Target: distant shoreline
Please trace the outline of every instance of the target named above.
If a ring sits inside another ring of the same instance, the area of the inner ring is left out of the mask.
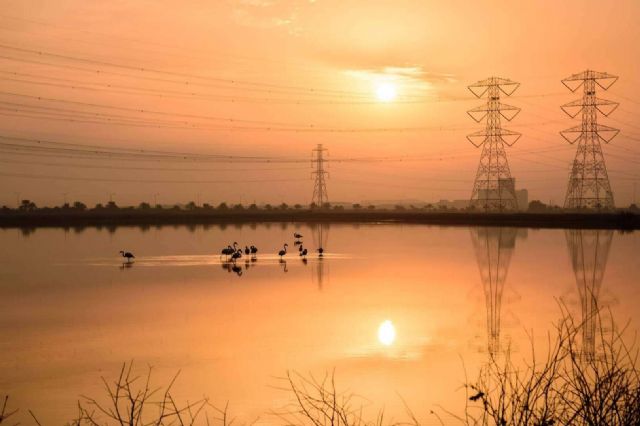
[[[580,212],[500,213],[446,212],[400,210],[379,210],[375,211],[361,210],[291,210],[225,211],[200,209],[196,210],[152,210],[120,209],[114,211],[96,210],[76,211],[40,211],[30,212],[12,211],[0,213],[0,228],[122,226],[225,224],[238,224],[268,222],[329,223],[384,223],[417,224],[452,226],[499,226],[541,228],[572,228],[597,229],[640,230],[640,213],[627,211],[604,213],[586,213]]]

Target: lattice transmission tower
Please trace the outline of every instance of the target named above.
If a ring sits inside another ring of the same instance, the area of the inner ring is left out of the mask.
[[[520,83],[502,78],[490,77],[467,87],[478,99],[487,94],[487,104],[468,111],[469,115],[478,123],[486,119],[486,128],[471,134],[466,137],[477,148],[482,147],[480,160],[472,192],[470,205],[474,208],[489,211],[515,210],[518,206],[515,191],[515,181],[511,176],[504,145],[511,146],[520,138],[521,134],[501,127],[501,118],[510,121],[520,112],[520,108],[501,103],[500,98],[500,92],[509,97],[519,87]]]
[[[326,179],[328,176],[328,172],[324,170],[324,164],[326,161],[324,154],[327,150],[322,144],[318,144],[317,147],[312,150],[312,175],[314,178],[314,186],[312,198],[312,203],[320,208],[329,202],[327,194]]]
[[[478,227],[471,230],[471,235],[479,269],[485,298],[488,341],[487,349],[490,356],[495,356],[500,349],[500,340],[501,307],[504,289],[510,262],[515,246],[517,232],[515,228],[497,227]]]
[[[571,169],[565,201],[565,208],[574,209],[583,208],[614,209],[614,201],[600,141],[608,143],[618,134],[619,129],[606,126],[597,123],[598,113],[608,116],[618,107],[618,102],[596,98],[596,86],[606,90],[617,81],[618,77],[602,72],[588,70],[561,80],[563,84],[574,93],[583,86],[583,98],[566,104],[561,107],[566,114],[573,118],[582,113],[582,123],[559,133],[571,144],[578,143],[576,155]]]
[[[599,302],[600,292],[613,235],[613,230],[566,230],[566,238],[580,299],[582,321],[581,325],[582,337],[582,357],[589,361],[596,358],[596,338],[598,334],[597,326],[601,307]]]

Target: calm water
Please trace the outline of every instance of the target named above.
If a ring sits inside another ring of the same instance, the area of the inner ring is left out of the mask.
[[[318,226],[276,224],[259,226],[134,228],[65,230],[61,229],[0,230],[0,394],[10,393],[13,407],[21,407],[20,421],[28,423],[27,408],[52,425],[72,418],[79,395],[102,396],[100,376],[114,378],[123,362],[133,360],[140,369],[152,364],[158,385],[181,369],[174,393],[181,400],[194,400],[206,395],[221,406],[227,401],[238,422],[278,423],[268,412],[290,401],[278,378],[289,370],[320,375],[335,368],[337,387],[361,394],[369,407],[385,407],[389,416],[402,419],[401,395],[424,424],[438,423],[428,412],[440,405],[455,411],[462,407],[464,374],[473,377],[493,352],[499,355],[507,347],[524,358],[530,349],[526,331],[533,331],[535,345],[543,345],[560,315],[558,304],[563,302],[578,317],[588,314],[591,304],[583,303],[585,294],[593,291],[600,306],[609,308],[618,323],[630,322],[630,331],[636,332],[640,323],[640,237],[638,232],[531,230],[384,225],[344,225]],[[217,256],[221,248],[234,241],[260,247],[256,261],[240,259],[241,276]],[[314,252],[304,264],[292,243],[295,230],[303,234],[305,247],[316,248],[321,240],[327,254],[321,260]],[[132,265],[123,265],[118,250],[132,250],[137,257]],[[281,264],[276,253],[286,241],[292,251]],[[586,336],[581,350],[594,350]]]

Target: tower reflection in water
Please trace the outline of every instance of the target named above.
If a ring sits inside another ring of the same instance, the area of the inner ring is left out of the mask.
[[[481,278],[485,300],[488,339],[487,350],[490,356],[495,356],[500,349],[501,343],[500,335],[501,317],[501,307],[506,279],[512,255],[515,248],[516,237],[522,232],[526,237],[526,230],[519,231],[515,228],[499,227],[478,227],[471,229],[471,236]]]
[[[329,276],[329,266],[325,259],[326,254],[328,251],[328,241],[330,226],[328,223],[319,223],[311,225],[313,244],[313,248],[310,249],[310,256],[318,261],[312,261],[312,282],[317,286],[320,291],[323,287]],[[322,254],[317,251],[321,247],[325,252]]]
[[[583,230],[574,229],[565,231],[567,244],[579,294],[581,311],[582,349],[581,355],[588,361],[594,360],[596,355],[596,338],[600,330],[598,330],[601,288],[613,235],[613,230]]]

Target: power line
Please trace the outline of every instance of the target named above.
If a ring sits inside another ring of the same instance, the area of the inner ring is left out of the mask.
[[[299,86],[284,85],[232,79],[228,79],[188,73],[184,73],[123,64],[73,56],[44,51],[5,45],[0,43],[0,48],[11,51],[36,55],[39,57],[45,56],[53,58],[104,66],[132,71],[170,76],[229,84],[235,86],[246,86],[294,91],[317,94],[326,94],[348,96],[364,96],[369,97],[371,94],[359,92],[336,90],[311,88]],[[184,84],[193,83],[190,81],[183,81]]]
[[[25,151],[52,156],[58,154],[65,158],[75,158],[74,156],[87,156],[103,160],[102,156],[114,155],[119,159],[128,159],[158,161],[224,161],[277,163],[281,162],[306,163],[308,159],[292,156],[245,156],[221,154],[207,154],[127,148],[109,147],[103,145],[74,143],[59,141],[11,136],[0,134],[0,138],[19,143],[3,143],[3,149],[13,151]],[[361,163],[384,162],[413,162],[436,161],[473,157],[473,154],[463,154],[441,153],[432,155],[378,156],[353,156],[337,157],[323,160],[327,163]],[[518,151],[512,155],[536,154],[570,149],[570,147],[559,146],[540,149],[531,149]]]
[[[13,96],[40,101],[54,102],[106,109],[110,109],[150,115],[159,115],[163,116],[191,118],[229,123],[227,126],[213,127],[209,127],[210,130],[248,130],[282,132],[317,132],[340,133],[399,132],[430,131],[442,131],[448,129],[443,126],[411,127],[338,128],[339,127],[324,127],[311,124],[305,125],[290,123],[262,121],[239,119],[223,117],[152,110],[141,108],[135,108],[76,101],[75,101],[10,92],[0,91],[1,95]],[[233,123],[243,123],[268,125],[267,127],[257,126],[237,126]],[[56,120],[83,122],[81,120],[71,118],[65,119],[60,118]],[[140,124],[143,127],[153,127],[153,125]],[[457,130],[457,128],[450,128],[449,130]],[[130,126],[137,126],[134,122]],[[159,123],[157,127],[162,127]]]
[[[26,84],[96,92],[126,94],[126,95],[149,96],[160,98],[187,99],[193,100],[238,103],[275,104],[308,105],[380,105],[379,101],[372,100],[346,101],[338,101],[325,99],[301,98],[244,97],[240,96],[198,92],[194,91],[186,92],[165,89],[149,88],[108,83],[99,83],[47,76],[42,76],[26,73],[21,73],[10,71],[0,71],[1,74],[48,80],[55,82],[26,80],[18,78],[3,77],[3,81]],[[435,97],[415,98],[411,96],[410,100],[395,100],[393,104],[414,104],[435,103],[457,101],[467,101],[471,99],[446,99]],[[70,84],[62,84],[65,82]]]
[[[227,180],[164,180],[148,179],[126,178],[102,178],[78,177],[54,175],[34,174],[10,173],[0,172],[0,176],[11,177],[16,177],[28,179],[62,180],[73,181],[111,182],[134,183],[154,183],[177,184],[230,184],[249,183],[272,182],[283,182],[308,181],[308,179],[266,179],[244,180],[233,179]]]
[[[123,170],[142,171],[182,172],[243,172],[266,171],[273,171],[308,170],[308,167],[288,167],[252,168],[212,168],[202,169],[189,167],[189,168],[146,167],[131,167],[123,166],[103,165],[59,162],[24,161],[13,159],[0,159],[0,162],[8,164],[19,164],[34,165],[50,167],[79,168],[88,169]]]
[[[108,105],[95,103],[67,100],[49,97],[30,95],[12,92],[0,91],[0,94],[10,96],[32,99],[40,101],[44,101],[64,103],[98,108],[109,109],[132,112],[143,114],[162,115],[164,116],[193,118],[207,120],[234,123],[267,124],[294,127],[298,126],[303,127],[295,124],[278,122],[263,121],[239,119],[234,118],[204,115],[159,111],[142,108],[136,108]]]

